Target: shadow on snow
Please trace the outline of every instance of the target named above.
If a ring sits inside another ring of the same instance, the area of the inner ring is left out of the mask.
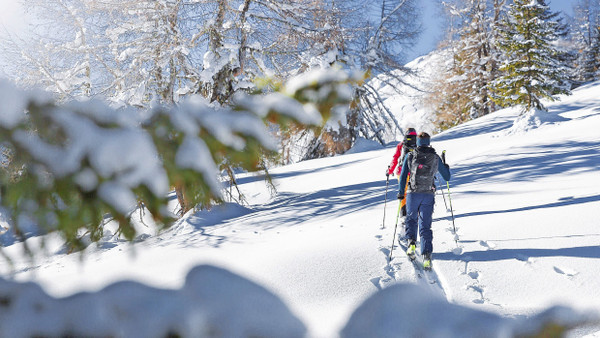
[[[585,203],[600,202],[600,195],[593,195],[595,196],[577,197],[565,197],[556,202],[544,204],[525,206],[517,208],[498,210],[481,211],[477,212],[463,213],[456,213],[455,211],[454,218],[456,219],[468,217],[480,216],[485,215],[500,214],[525,211],[530,210],[550,208],[560,207]],[[434,221],[445,220],[450,220],[450,215],[445,217],[439,218],[434,219]]]
[[[229,203],[223,206],[218,206],[209,211],[201,211],[194,214],[178,225],[174,226],[173,231],[177,233],[188,227],[192,226],[194,234],[188,234],[187,238],[178,240],[182,245],[194,247],[199,245],[217,247],[227,241],[234,241],[235,232],[227,236],[214,234],[214,226],[234,224],[241,227],[250,227],[256,231],[262,231],[282,227],[289,227],[296,226],[316,218],[334,219],[361,210],[380,205],[384,202],[385,180],[333,188],[305,194],[283,193],[278,194],[275,200],[266,205],[254,206],[250,209],[235,204]],[[395,196],[394,188],[391,183],[388,192],[388,201]]]
[[[549,249],[530,249],[526,248],[520,249],[506,249],[464,252],[460,255],[456,255],[452,252],[440,253],[435,253],[434,260],[454,261],[459,260],[467,262],[485,262],[492,261],[509,260],[513,259],[521,261],[526,261],[530,258],[557,257],[592,258],[600,259],[600,246],[583,246],[581,247]]]
[[[523,182],[547,176],[551,176],[568,173],[570,171],[585,171],[594,172],[600,170],[600,142],[585,142],[574,141],[564,144],[550,144],[524,149],[518,149],[518,153],[494,157],[490,157],[486,160],[464,165],[456,165],[451,169],[453,174],[451,181],[454,187],[464,184],[483,182]]]
[[[282,193],[278,195],[276,200],[271,203],[264,206],[257,207],[256,210],[261,220],[261,229],[268,229],[283,225],[292,226],[320,217],[335,218],[349,214],[353,212],[369,208],[381,204],[384,198],[385,185],[385,181],[376,181],[371,182],[338,187],[306,194]],[[390,189],[387,190],[389,195],[392,190],[390,184]],[[248,215],[248,218],[253,218],[253,215]],[[245,222],[249,221],[241,219]]]
[[[370,159],[351,160],[326,166],[317,166],[313,168],[310,168],[286,172],[284,173],[271,173],[271,177],[274,181],[278,179],[282,179],[301,175],[327,171],[327,170],[338,169],[351,165],[353,165],[370,160]],[[265,174],[257,174],[255,175],[249,175],[245,177],[240,178],[236,180],[238,185],[240,185],[265,180]]]

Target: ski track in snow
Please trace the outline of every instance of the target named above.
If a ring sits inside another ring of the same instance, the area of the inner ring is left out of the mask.
[[[385,243],[381,243],[379,250],[385,257],[386,265],[382,268],[385,272],[384,275],[370,279],[371,283],[380,290],[396,282],[405,281],[409,279],[414,282],[425,286],[433,292],[438,294],[452,303],[453,293],[448,287],[449,285],[441,272],[436,269],[435,264],[435,248],[434,252],[432,269],[427,271],[422,268],[422,259],[419,254],[412,263],[410,258],[406,255],[402,246],[396,241],[402,231],[402,225],[399,225],[396,234],[396,238],[393,239],[394,246],[391,261],[388,262],[390,255],[391,240],[387,238],[390,243],[386,247]],[[385,241],[385,236],[377,235],[374,237],[381,242]],[[432,225],[435,234],[438,224],[434,221]],[[451,231],[453,223],[449,222]],[[436,206],[440,202],[436,200]],[[436,222],[442,224],[442,221]]]
[[[384,274],[370,279],[371,283],[380,290],[394,283],[408,280],[425,286],[435,293],[439,294],[450,302],[453,302],[453,291],[442,272],[436,269],[435,259],[436,247],[434,249],[432,270],[426,271],[412,263],[403,251],[403,248],[394,240],[393,256],[390,263],[387,263],[390,255],[390,238],[382,235],[374,236],[380,243],[379,251],[383,254],[386,264],[383,268]],[[482,280],[482,273],[469,265],[471,256],[461,256],[463,248],[458,244],[460,228],[455,228],[451,219],[451,211],[449,207],[439,208],[442,202],[439,192],[436,196],[436,210],[434,210],[434,221],[432,225],[434,232],[434,238],[441,237],[442,246],[455,245],[450,252],[457,256],[457,260],[464,262],[464,270],[462,274],[467,276],[468,280],[464,285],[464,290],[472,295],[472,303],[479,305],[488,304],[501,307],[501,305],[492,303],[486,296],[486,287]],[[492,241],[481,240],[476,243],[485,250],[493,250],[498,246]],[[577,273],[572,270],[554,267],[555,272],[571,277]],[[525,262],[529,261],[529,257],[522,257]],[[400,236],[397,231],[396,237]]]

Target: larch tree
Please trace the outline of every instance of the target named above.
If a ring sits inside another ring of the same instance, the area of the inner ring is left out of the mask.
[[[401,94],[400,84],[407,84],[405,76],[411,72],[404,65],[404,56],[407,50],[413,46],[421,31],[420,18],[416,0],[381,0],[376,2],[360,0],[338,1],[324,1],[336,17],[328,24],[328,29],[341,33],[336,35],[336,48],[332,50],[338,55],[328,54],[329,60],[336,60],[346,68],[367,70],[368,74],[386,84]],[[354,102],[339,125],[331,125],[311,141],[304,158],[321,157],[346,152],[358,137],[374,140],[382,144],[389,142],[402,135],[401,127],[394,114],[384,103],[384,99],[370,81],[367,80],[354,88]]]
[[[3,57],[8,58],[6,73],[11,76],[22,85],[29,87],[33,86],[55,92],[59,100],[71,100],[77,97],[92,97],[95,93],[95,88],[99,79],[94,71],[95,65],[95,54],[99,51],[93,46],[97,43],[93,29],[97,28],[98,22],[92,19],[88,20],[91,10],[87,3],[58,0],[42,1],[38,0],[32,0],[24,7],[36,19],[29,32],[28,40],[20,40],[16,37],[4,38],[2,42],[5,52]]]
[[[452,42],[453,62],[449,63],[450,69],[437,82],[429,100],[434,103],[438,116],[438,126],[443,129],[462,123],[474,118],[488,114],[493,111],[494,105],[490,97],[489,84],[497,73],[494,71],[498,62],[497,58],[498,54],[493,43],[493,33],[492,29],[495,17],[492,11],[488,11],[486,0],[469,0],[460,8],[451,5],[450,12],[464,23],[455,29],[456,42]]]

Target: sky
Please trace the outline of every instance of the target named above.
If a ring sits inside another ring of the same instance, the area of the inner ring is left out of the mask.
[[[0,22],[2,26],[12,30],[12,29],[21,27],[22,23],[21,16],[22,18],[21,7],[17,0],[0,0]],[[2,36],[4,33],[4,29],[2,29]]]

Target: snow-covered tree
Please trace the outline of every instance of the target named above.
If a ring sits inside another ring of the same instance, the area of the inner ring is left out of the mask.
[[[541,99],[555,100],[557,94],[569,94],[570,92],[567,87],[568,73],[560,61],[560,52],[553,44],[561,32],[561,25],[557,17],[558,13],[553,13],[544,0],[515,0],[509,7],[506,18],[499,28],[500,38],[497,42],[498,48],[503,51],[506,59],[500,67],[502,74],[492,85],[494,101],[503,106],[521,105],[527,111],[534,109],[545,110]]]
[[[154,1],[112,0],[94,1],[72,0],[36,0],[27,6],[40,17],[52,12],[44,22],[49,26],[62,27],[51,34],[44,34],[49,31],[38,27],[36,39],[40,42],[26,61],[32,72],[27,73],[28,84],[40,83],[39,69],[44,69],[50,83],[44,86],[56,92],[63,90],[66,98],[81,96],[80,91],[61,87],[54,80],[56,73],[85,69],[75,74],[79,82],[86,80],[89,96],[106,98],[118,105],[131,105],[144,108],[155,102],[166,103],[177,102],[187,95],[199,93],[215,104],[228,105],[235,92],[254,90],[256,82],[265,77],[285,78],[318,67],[329,67],[336,62],[350,69],[369,69],[372,75],[386,74],[381,78],[393,85],[403,81],[404,72],[402,55],[414,42],[419,32],[417,0],[383,0],[376,2],[361,0],[342,1],[332,0],[260,0],[168,0]],[[327,154],[344,152],[358,135],[385,143],[395,139],[402,130],[375,88],[365,82],[355,90],[357,100],[352,110],[340,125],[334,124],[321,135],[311,135],[304,130],[297,131],[309,144],[311,138],[323,136],[333,150],[324,150]],[[79,22],[85,35],[85,48],[78,46],[78,53],[71,53],[66,57],[60,57],[65,45],[78,39],[77,26],[72,22]],[[313,142],[316,146],[304,151],[303,157],[320,156],[314,152],[320,142]],[[52,18],[59,18],[70,14],[74,19],[54,23]],[[14,49],[20,58],[24,43]],[[266,92],[273,89],[268,86],[258,87]],[[56,45],[50,52],[46,47]]]
[[[376,2],[360,0],[338,1],[325,1],[328,16],[332,15],[327,23],[327,30],[322,33],[335,32],[335,44],[328,49],[325,55],[327,60],[335,60],[351,69],[365,69],[372,76],[396,89],[400,95],[399,84],[407,84],[404,77],[410,72],[404,65],[404,53],[413,45],[420,33],[418,2],[411,0],[381,0]],[[370,81],[365,81],[355,88],[354,94],[355,100],[351,109],[339,125],[332,125],[310,142],[304,158],[311,158],[341,153],[349,149],[357,137],[372,139],[384,144],[393,140],[402,134],[401,128],[393,113],[386,107],[380,94]]]
[[[213,107],[200,95],[191,96],[176,106],[158,106],[142,115],[136,110],[116,110],[98,101],[57,103],[50,95],[20,90],[7,83],[0,83],[1,94],[9,104],[0,107],[0,142],[4,154],[0,171],[0,200],[3,216],[11,218],[12,231],[17,236],[28,236],[24,224],[33,223],[45,231],[58,231],[70,247],[77,249],[87,244],[82,238],[97,241],[103,237],[104,218],[108,213],[118,222],[120,233],[130,240],[135,236],[135,229],[130,223],[136,209],[147,210],[158,225],[169,226],[173,214],[167,208],[167,194],[171,186],[181,184],[191,205],[208,203],[223,198],[217,166],[227,158],[245,170],[258,170],[263,153],[276,151],[276,144],[268,132],[266,122],[282,125],[290,123],[315,127],[320,127],[338,105],[347,106],[351,99],[349,83],[360,79],[338,69],[322,72],[311,72],[294,78],[281,87],[280,91],[264,95],[237,94],[232,108]]]
[[[8,59],[4,70],[6,74],[13,77],[23,85],[40,87],[56,93],[58,98],[62,100],[68,100],[77,97],[89,97],[94,95],[94,89],[97,73],[93,72],[96,51],[94,47],[97,43],[93,29],[99,23],[94,20],[86,21],[91,10],[86,4],[78,2],[55,0],[44,1],[38,0],[32,0],[25,6],[30,14],[36,18],[26,40],[21,40],[17,37],[3,37],[2,42],[4,49],[3,57]]]
[[[597,51],[596,56],[596,79],[600,79],[600,24],[598,24],[595,29],[596,33],[595,34],[595,38],[592,44],[592,49],[596,51]],[[599,23],[600,21],[600,13],[599,15]]]
[[[491,65],[492,45],[490,41],[490,35],[488,21],[486,15],[486,3],[481,0],[473,0],[468,2],[465,12],[465,18],[466,22],[459,34],[459,39],[454,55],[450,77],[445,79],[448,83],[445,93],[450,93],[442,105],[438,108],[445,123],[452,125],[461,123],[476,117],[488,114],[491,110],[491,101],[489,95],[488,83],[491,79],[490,71]]]
[[[19,72],[15,69],[13,76],[25,69],[32,70],[22,76],[25,84],[49,83],[46,87],[67,97],[81,96],[83,90],[64,85],[65,71],[72,83],[84,83],[89,94],[125,104],[147,107],[150,102],[174,102],[188,94],[200,93],[212,101],[224,105],[235,91],[251,87],[254,79],[267,76],[277,76],[283,79],[297,71],[312,49],[311,39],[315,29],[311,26],[316,7],[315,0],[292,1],[256,0],[169,0],[153,1],[113,0],[95,1],[73,0],[31,0],[26,6],[33,17],[32,38],[12,45],[13,55],[10,62],[19,63]]]
[[[380,80],[396,89],[398,94],[402,94],[401,90],[397,89],[399,84],[407,84],[405,77],[411,73],[404,65],[404,52],[412,47],[421,32],[420,18],[417,1],[407,0],[392,1],[388,0],[383,0],[377,3],[366,2],[379,13],[373,19],[369,19],[364,33],[358,41],[361,47],[357,53],[361,66],[369,71]],[[376,140],[383,144],[395,139],[402,134],[402,130],[391,111],[385,106],[381,97],[375,88],[368,81],[356,89],[356,105],[354,111],[359,136]]]
[[[111,101],[115,106],[147,108],[154,104],[176,104],[186,96],[200,94],[216,105],[228,106],[235,92],[255,90],[255,80],[266,77],[275,77],[280,81],[297,72],[307,57],[313,52],[310,39],[315,30],[312,26],[315,5],[313,0],[292,1],[220,0],[114,0],[94,1],[72,0],[37,0],[27,5],[38,20],[33,30],[36,35],[35,48],[27,48],[28,43],[13,44],[15,60],[22,65],[13,73],[29,68],[21,83],[32,86],[43,83],[45,88],[60,94],[66,100],[82,96],[95,97]],[[232,168],[238,165],[230,159],[224,159],[222,165],[235,182]],[[68,76],[68,85],[62,80]],[[188,208],[182,197],[180,202]],[[177,186],[177,192],[184,188]]]
[[[498,77],[498,65],[501,61],[502,55],[495,46],[496,32],[495,27],[498,25],[505,1],[496,0],[492,2],[483,0],[470,0],[465,2],[445,3],[445,9],[451,18],[448,35],[451,39],[447,44],[452,56],[452,62],[447,62],[448,68],[444,74],[440,76],[427,100],[437,112],[438,126],[443,129],[456,125],[477,117],[488,114],[497,108],[491,98],[489,85]]]
[[[600,47],[598,42],[600,39],[599,33],[600,27],[600,2],[596,0],[579,0],[574,9],[575,15],[573,27],[573,33],[577,51],[577,55],[575,71],[575,80],[581,83],[589,82],[598,78],[598,73],[600,70]]]

